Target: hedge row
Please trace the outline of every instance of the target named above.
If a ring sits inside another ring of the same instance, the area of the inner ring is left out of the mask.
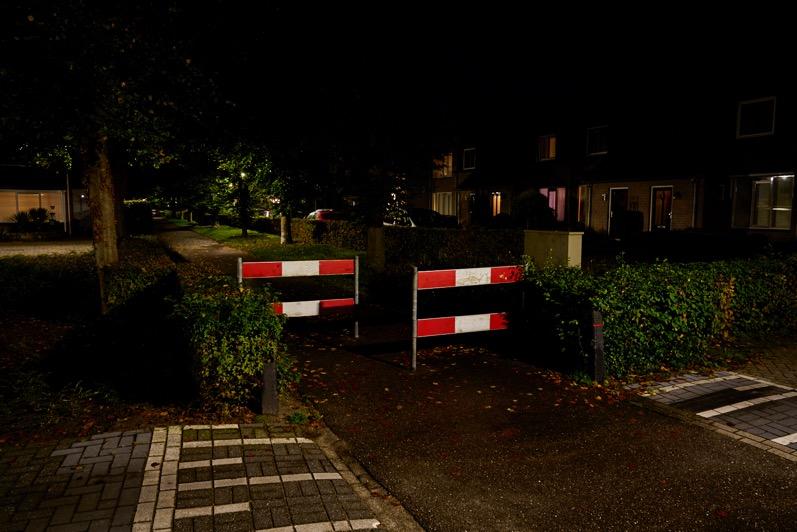
[[[537,268],[527,265],[527,311],[517,318],[520,329],[547,340],[549,346],[556,346],[563,356],[585,356],[584,337],[580,326],[593,308],[602,311],[604,322],[604,336],[607,371],[615,376],[648,372],[662,366],[679,368],[704,361],[709,347],[720,342],[745,337],[797,331],[797,257],[765,258],[707,263],[677,264],[666,263],[630,265],[625,264],[602,275],[594,276],[574,268]]]
[[[519,230],[459,229],[417,228],[401,227],[384,227],[385,264],[387,273],[407,273],[413,264],[424,268],[471,267],[521,263],[524,249],[523,232]]]
[[[359,223],[340,220],[334,220],[325,222],[302,219],[292,219],[292,238],[297,242],[326,244],[347,249],[362,251],[367,248],[367,226]]]
[[[175,313],[181,324],[194,359],[193,371],[203,404],[245,405],[251,402],[262,385],[264,361],[277,361],[278,384],[281,389],[297,379],[298,373],[292,371],[292,360],[287,354],[281,342],[284,317],[272,311],[272,294],[264,288],[239,288],[234,279],[193,263],[179,266],[183,296],[176,302]]]

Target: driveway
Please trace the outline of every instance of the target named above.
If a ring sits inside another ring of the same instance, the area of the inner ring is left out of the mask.
[[[377,345],[389,335],[362,324],[362,340],[374,342],[370,349],[358,348],[336,333],[317,333],[311,323],[293,327],[292,350],[299,356],[303,375],[301,391],[319,409],[330,428],[351,445],[353,454],[428,530],[599,530],[792,529],[797,519],[797,499],[792,488],[797,484],[797,466],[792,462],[698,426],[607,396],[603,389],[581,387],[525,363],[467,343],[446,346],[445,341],[422,346],[416,373],[400,366],[406,358],[405,346],[388,344],[380,351]]]

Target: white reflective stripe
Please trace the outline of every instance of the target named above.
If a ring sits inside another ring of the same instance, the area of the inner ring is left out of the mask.
[[[313,261],[286,261],[282,262],[282,277],[307,276],[319,276],[319,261],[315,260]]]
[[[320,314],[320,303],[319,299],[314,301],[308,301],[286,302],[282,303],[283,313],[289,317],[297,317],[316,316]]]
[[[455,270],[456,274],[456,286],[470,286],[491,284],[491,268],[473,268],[459,269]]]
[[[773,442],[782,445],[789,445],[797,442],[797,433],[794,433],[770,440]]]
[[[477,314],[479,315],[456,316],[455,319],[455,334],[490,330],[490,314]]]

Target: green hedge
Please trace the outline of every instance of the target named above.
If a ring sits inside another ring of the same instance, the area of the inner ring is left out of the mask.
[[[615,376],[652,371],[662,366],[680,368],[704,361],[709,347],[720,342],[745,337],[787,333],[797,330],[797,257],[788,257],[686,264],[665,263],[632,265],[626,264],[597,277],[573,268],[536,268],[532,265],[527,266],[527,311],[515,318],[515,327],[547,341],[536,344],[555,348],[563,358],[577,359],[585,355],[583,330],[580,326],[592,308],[603,313],[607,371]]]
[[[391,273],[407,273],[413,264],[423,268],[470,267],[510,264],[518,264],[522,262],[524,239],[522,230],[457,229],[394,227],[384,227],[385,258],[386,272]]]
[[[291,223],[293,240],[297,242],[326,244],[338,247],[360,251],[364,251],[367,246],[367,226],[360,223],[340,220],[324,221],[326,222],[302,219],[292,219]]]
[[[253,400],[258,389],[262,387],[264,361],[277,361],[278,383],[281,389],[297,378],[298,374],[292,370],[292,363],[281,343],[284,317],[274,313],[271,306],[272,296],[266,289],[239,288],[233,278],[221,275],[196,265],[180,265],[180,275],[184,293],[175,306],[176,317],[182,322],[194,359],[194,374],[198,385],[200,397],[206,405],[245,405]]]

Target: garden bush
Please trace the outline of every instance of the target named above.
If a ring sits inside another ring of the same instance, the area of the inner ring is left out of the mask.
[[[386,272],[391,273],[407,273],[413,264],[423,268],[454,268],[475,267],[521,263],[523,254],[524,236],[522,230],[460,229],[393,227],[384,227],[385,258]]]
[[[264,288],[239,288],[234,279],[195,265],[181,265],[180,270],[183,292],[175,307],[175,315],[181,322],[194,358],[194,375],[198,385],[200,397],[206,405],[248,405],[262,386],[264,361],[276,362],[278,386],[282,390],[299,375],[292,370],[292,360],[287,354],[281,342],[284,317],[274,313],[271,304],[273,300],[269,291]]]
[[[676,368],[703,362],[710,346],[753,336],[790,333],[797,330],[797,257],[764,257],[753,259],[707,263],[673,264],[665,262],[633,265],[624,264],[597,277],[575,268],[537,268],[529,263],[526,278],[527,310],[512,318],[515,329],[534,336],[537,345],[559,353],[561,366],[586,357],[584,322],[593,308],[602,312],[604,323],[604,336],[607,371],[615,376],[652,371],[662,366]]]
[[[341,220],[321,221],[301,219],[292,219],[291,224],[293,241],[297,242],[326,244],[337,247],[361,251],[365,250],[367,246],[367,225],[359,223]]]

